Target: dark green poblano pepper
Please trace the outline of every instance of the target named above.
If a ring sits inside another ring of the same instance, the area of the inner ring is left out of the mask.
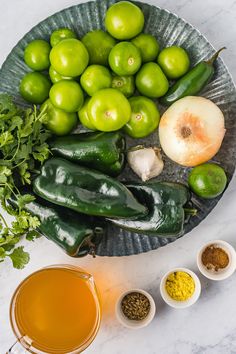
[[[167,237],[179,237],[183,232],[183,228],[185,217],[185,211],[183,206],[189,201],[189,191],[184,185],[176,183],[151,181],[146,183],[129,183],[127,186],[137,199],[141,203],[147,206],[149,211],[147,215],[135,220],[115,219],[109,220],[115,225],[133,232],[154,236]]]
[[[79,164],[105,173],[112,176],[116,176],[120,174],[123,169],[125,161],[125,156],[124,154],[126,145],[124,136],[123,136],[118,132],[111,132],[107,133],[103,132],[91,132],[87,133],[83,133],[54,138],[50,143],[51,152],[56,156],[60,156]]]
[[[43,199],[35,196],[35,200],[25,205],[24,209],[37,217],[41,221],[38,230],[40,233],[63,249],[69,256],[76,257],[81,257],[90,254],[95,255],[96,251],[96,248],[100,242],[104,231],[99,222],[95,219],[85,215],[80,214],[68,209],[49,203]],[[12,196],[10,203],[13,207],[17,208],[18,206],[16,200]]]
[[[146,207],[139,203],[129,190],[120,182],[100,172],[83,167],[72,163],[66,160],[59,158],[51,158],[42,166],[40,175],[36,177],[33,183],[33,189],[35,194],[55,204],[63,206],[88,215],[103,216],[114,218],[134,218],[144,216],[147,212]]]

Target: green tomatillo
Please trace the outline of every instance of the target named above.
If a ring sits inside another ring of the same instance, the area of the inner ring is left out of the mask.
[[[124,130],[127,134],[133,138],[142,138],[147,136],[154,131],[157,127],[159,123],[160,118],[160,114],[155,103],[151,99],[141,96],[136,96],[129,99],[130,104],[132,113],[131,112],[131,117],[127,124],[125,125]]]
[[[138,35],[142,31],[144,24],[144,15],[140,8],[134,4],[128,1],[120,1],[110,6],[106,13],[105,20],[105,26],[108,32],[115,38],[121,40],[125,40],[130,39]]]
[[[56,71],[62,76],[75,77],[81,75],[87,66],[89,61],[89,56],[88,52],[86,48],[82,42],[74,38],[64,39],[66,40],[61,41],[53,47],[50,53],[50,60],[51,64]]]
[[[104,89],[97,92],[93,95],[88,104],[88,116],[91,123],[95,126],[97,130],[104,131],[113,131],[118,130],[121,128],[129,121],[131,113],[131,109],[130,104],[126,97],[119,91],[115,89],[110,88]]]
[[[143,95],[152,98],[156,98],[166,95],[164,94],[168,91],[169,85],[169,83],[167,79],[159,65],[155,63],[151,62],[144,64],[138,73],[136,77],[136,86],[139,92]]]
[[[102,89],[111,87],[112,79],[112,77],[110,71],[106,67],[99,65],[90,65],[92,66],[88,66],[82,75],[80,79],[81,86],[88,95],[91,96],[96,92]]]
[[[81,40],[85,46],[89,54],[89,64],[96,64],[108,66],[108,57],[111,50],[114,46],[116,44],[116,40],[107,33],[101,30],[94,30],[96,31],[91,31],[87,33],[83,36]]]
[[[74,128],[75,128],[77,121],[77,117],[76,113],[69,113],[62,110],[56,107],[51,103],[50,98],[43,103],[43,104],[40,109],[40,110],[45,112],[46,116],[46,120],[47,119],[45,124],[48,129],[53,133],[58,136],[67,135]]]
[[[26,46],[24,53],[24,60],[27,65],[33,70],[38,71],[42,71],[48,69],[50,65],[49,56],[51,48],[49,43],[48,42],[44,40],[39,39],[31,42]]]
[[[111,87],[118,90],[123,93],[126,97],[129,97],[133,95],[135,90],[135,83],[134,76],[115,76],[112,78],[112,82]]]
[[[155,37],[150,34],[144,33],[142,33],[130,41],[140,50],[143,63],[148,62],[150,62],[156,60],[159,50],[159,44],[156,39]]]
[[[75,78],[63,76],[58,73],[52,66],[50,66],[49,71],[49,75],[52,82],[54,84],[62,80],[72,80]]]
[[[88,115],[88,104],[90,100],[90,98],[87,98],[85,101],[83,106],[78,112],[79,119],[82,125],[87,128],[91,130],[96,130],[96,128],[91,122]]]
[[[82,107],[84,100],[83,92],[80,86],[76,81],[70,80],[61,80],[52,86],[49,94],[51,101],[54,106],[63,110],[70,113],[76,112]]]
[[[109,55],[109,64],[111,68],[116,74],[121,76],[126,75],[133,75],[138,71],[140,67],[142,62],[140,50],[133,44],[129,42],[120,42],[113,47]]]
[[[189,57],[187,53],[183,48],[176,46],[172,46],[166,48],[162,50],[158,57],[158,63],[164,72],[167,77],[171,79],[176,79],[182,76],[188,71],[190,64],[190,62]]]
[[[37,72],[30,72],[24,76],[20,84],[20,88],[19,88],[21,96],[27,101],[31,103],[37,104],[41,104],[42,103],[48,98],[51,85],[51,84],[49,80],[44,74]]]
[[[70,38],[77,38],[75,32],[68,28],[60,28],[54,31],[53,32],[50,37],[50,43],[52,47],[53,47],[61,41]]]

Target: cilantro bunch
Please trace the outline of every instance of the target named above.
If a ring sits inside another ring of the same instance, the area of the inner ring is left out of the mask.
[[[39,235],[36,230],[40,223],[38,218],[25,211],[24,206],[28,203],[32,202],[35,198],[30,194],[22,194],[21,191],[23,186],[31,184],[32,178],[37,169],[50,155],[49,147],[46,141],[50,136],[50,134],[43,125],[46,119],[44,111],[38,112],[36,107],[27,109],[23,109],[16,106],[10,96],[4,94],[0,94],[0,202],[4,210],[14,218],[10,226],[6,221],[4,215],[0,213],[0,263],[7,257],[10,257],[15,268],[22,268],[29,262],[29,254],[25,252],[22,246],[15,248],[15,246],[25,234],[27,239],[32,240]],[[18,204],[17,210],[13,209],[9,202],[12,197]]]

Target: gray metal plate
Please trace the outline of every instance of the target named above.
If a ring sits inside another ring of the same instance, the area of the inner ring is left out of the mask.
[[[18,89],[20,81],[26,72],[30,71],[24,63],[23,56],[25,46],[34,39],[43,38],[49,40],[52,30],[62,27],[69,27],[77,33],[79,38],[89,31],[100,28],[104,29],[104,19],[107,8],[116,1],[112,0],[97,0],[97,1],[80,4],[61,11],[49,17],[37,25],[21,39],[8,56],[0,71],[0,91],[8,93],[15,97],[15,101],[21,105],[25,105],[19,94]],[[178,16],[163,9],[143,3],[137,3],[143,10],[145,17],[145,27],[144,31],[153,34],[158,40],[162,48],[174,44],[183,46],[189,53],[192,65],[211,56],[214,52],[213,47],[199,31]],[[221,150],[214,158],[214,162],[219,162],[226,171],[229,182],[234,174],[236,159],[236,148],[235,144],[236,130],[236,91],[231,77],[222,60],[218,59],[216,65],[216,72],[214,78],[201,94],[215,102],[223,112],[225,116],[227,130]],[[109,226],[105,236],[96,253],[102,256],[120,256],[136,254],[149,251],[173,242],[176,238],[166,238],[150,237],[132,233]],[[193,196],[192,201],[199,211],[197,216],[192,218],[185,226],[184,233],[186,234],[199,224],[211,211],[222,196],[212,200],[202,200]],[[185,182],[189,170],[177,165],[165,157],[165,168],[159,179],[163,180]],[[157,131],[147,138],[135,141],[127,138],[129,147],[142,143],[149,145],[159,145]],[[137,180],[137,178],[127,166],[120,180]],[[163,107],[158,106],[162,112]]]

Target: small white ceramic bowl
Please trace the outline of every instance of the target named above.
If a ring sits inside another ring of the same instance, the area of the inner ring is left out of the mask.
[[[186,268],[176,268],[167,272],[163,277],[160,284],[160,289],[161,295],[164,301],[170,306],[174,308],[180,309],[181,308],[186,308],[194,304],[198,299],[200,295],[201,291],[201,285],[200,281],[198,277],[195,273],[190,270]],[[173,273],[179,271],[185,272],[187,273],[193,278],[195,285],[195,290],[192,296],[187,300],[183,301],[179,301],[172,299],[169,295],[166,290],[166,282],[169,275]]]
[[[203,275],[209,279],[217,281],[223,280],[229,277],[235,272],[236,268],[236,252],[234,248],[228,243],[226,241],[220,240],[214,240],[204,245],[199,251],[197,257],[197,264],[200,271]],[[202,260],[202,254],[206,248],[211,245],[213,245],[217,246],[221,248],[228,254],[229,258],[229,263],[227,267],[223,269],[219,269],[217,272],[213,270],[209,270],[203,265]]]
[[[147,326],[153,319],[155,315],[156,311],[156,306],[154,301],[151,295],[147,292],[141,289],[132,289],[122,293],[122,294],[119,298],[116,304],[116,310],[115,308],[116,316],[117,318],[120,323],[126,327],[132,329],[139,329]],[[142,320],[137,320],[139,321],[133,320],[129,320],[124,314],[122,310],[121,305],[123,299],[127,294],[137,292],[142,294],[145,295],[148,299],[150,303],[150,310],[147,316]]]

